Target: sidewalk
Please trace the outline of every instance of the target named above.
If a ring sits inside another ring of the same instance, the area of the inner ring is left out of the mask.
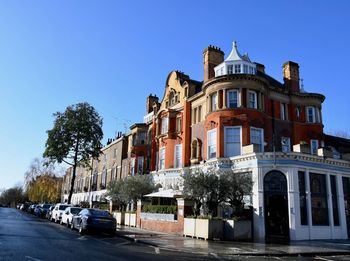
[[[156,232],[128,227],[122,226],[117,228],[117,236],[122,237],[131,241],[147,244],[164,249],[175,251],[186,252],[200,254],[211,255],[215,254],[221,256],[239,255],[254,256],[296,256],[333,255],[350,255],[350,240],[328,240],[306,241],[298,241],[290,242],[285,244],[267,243],[239,242],[231,241],[208,241],[175,235]]]

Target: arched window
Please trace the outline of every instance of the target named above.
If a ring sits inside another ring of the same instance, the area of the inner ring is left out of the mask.
[[[193,163],[197,163],[202,160],[201,154],[201,150],[202,144],[201,140],[196,138],[196,139],[193,140],[191,144],[191,162]]]

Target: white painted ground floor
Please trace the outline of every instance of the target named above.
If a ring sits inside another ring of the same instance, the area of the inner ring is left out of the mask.
[[[290,153],[257,153],[229,158],[210,160],[192,168],[201,168],[205,171],[209,167],[231,169],[233,174],[242,172],[251,174],[254,183],[251,202],[253,210],[254,241],[275,240],[301,240],[324,239],[347,239],[350,234],[350,162],[342,160],[292,152]],[[163,189],[172,188],[181,188],[181,175],[193,167],[185,169],[177,169],[160,171],[152,173],[155,182],[161,184]]]

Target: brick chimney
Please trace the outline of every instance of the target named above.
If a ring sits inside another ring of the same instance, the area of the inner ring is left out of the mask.
[[[265,66],[263,64],[257,63],[255,62],[256,67],[257,71],[262,72],[260,73],[265,73]]]
[[[147,98],[146,103],[146,113],[149,113],[153,111],[153,104],[156,103],[157,105],[158,101],[158,97],[155,95],[150,94]]]
[[[283,74],[284,84],[286,88],[292,92],[300,92],[299,77],[299,66],[297,63],[290,61],[289,61],[283,64]]]
[[[214,67],[218,65],[224,61],[224,53],[220,48],[210,45],[203,52],[204,75],[204,82],[207,81],[215,76]]]

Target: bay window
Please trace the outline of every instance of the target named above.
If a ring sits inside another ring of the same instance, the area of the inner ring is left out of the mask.
[[[241,127],[239,126],[235,127],[225,127],[225,157],[229,157],[236,156],[241,154]]]
[[[179,145],[175,145],[175,154],[174,152],[175,157],[174,162],[174,166],[175,168],[179,168],[182,167],[182,146],[180,143]]]
[[[258,109],[257,108],[257,93],[254,91],[249,91],[248,94],[248,108]]]
[[[263,134],[263,129],[259,128],[250,127],[250,140],[251,144],[255,144],[258,145],[259,149],[259,152],[263,152],[264,150],[263,139],[264,141]]]
[[[216,129],[211,129],[213,130],[208,131],[207,136],[207,157],[208,159],[215,158],[216,158],[216,140],[217,134]]]
[[[169,121],[168,117],[165,117],[161,119],[161,134],[164,134],[168,132],[168,121]]]
[[[160,147],[159,154],[159,170],[161,170],[165,168],[165,147],[161,148]]]
[[[227,92],[227,107],[230,108],[236,108],[240,106],[239,95],[239,91],[237,90],[230,90],[228,91]]]
[[[211,111],[216,111],[217,107],[217,93],[213,93],[211,96]]]

